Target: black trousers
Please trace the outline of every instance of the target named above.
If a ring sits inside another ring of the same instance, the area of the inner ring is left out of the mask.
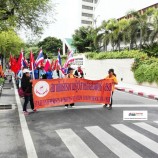
[[[24,98],[23,111],[27,111],[27,105],[30,101],[31,108],[33,110],[34,109],[33,96],[31,95],[29,96],[25,96]]]
[[[68,105],[73,106],[74,106],[74,103],[70,103],[72,104],[66,104],[64,105],[68,107]]]
[[[111,99],[109,106],[112,107],[113,101],[113,97],[112,99],[113,95],[114,92],[112,92]],[[106,103],[105,105],[107,105]]]

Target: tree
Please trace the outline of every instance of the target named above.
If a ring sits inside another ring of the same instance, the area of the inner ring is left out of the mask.
[[[109,38],[111,45],[114,51],[114,48],[116,44],[118,31],[117,28],[118,30],[118,21],[115,19],[110,19],[107,24],[106,29],[108,30],[109,34]]]
[[[40,33],[43,27],[43,25],[48,24],[48,20],[49,21],[53,18],[53,15],[48,16],[52,18],[46,18],[46,15],[51,14],[50,0],[5,0],[1,0],[0,5],[0,30],[5,30],[9,28],[24,28],[31,29],[35,34]]]
[[[149,26],[147,21],[148,19],[148,15],[151,13],[148,11],[146,11],[142,14],[138,12],[132,12],[131,14],[133,17],[136,23],[138,30],[138,34],[140,42],[139,47],[141,49],[142,49],[142,45],[146,43],[149,36],[148,32],[149,30]]]
[[[16,55],[20,52],[21,48],[22,48],[26,45],[24,43],[20,38],[15,32],[16,31],[10,30],[8,31],[2,31],[0,34],[0,53],[1,51],[4,55],[4,56],[8,57],[10,52],[15,55]]]
[[[92,45],[93,43],[92,36],[90,34],[91,30],[92,31],[90,27],[80,27],[79,29],[75,30],[75,33],[73,35],[73,40],[72,45],[74,45],[76,47],[77,51],[81,53],[86,52],[90,50],[91,50]]]
[[[151,32],[150,37],[151,44],[153,44],[156,39],[158,39],[158,10],[157,9],[153,9],[153,13],[152,11],[153,15],[153,19],[151,19],[152,21],[151,25],[150,23],[151,28]]]
[[[48,53],[48,55],[55,54],[53,55],[57,55],[58,49],[60,48],[62,52],[62,41],[61,40],[54,37],[48,37],[46,38],[42,41],[37,44],[39,48],[42,47],[43,51],[46,53]]]
[[[107,23],[107,21],[103,21],[100,27],[100,30],[101,34],[100,32],[102,42],[103,44],[103,50],[106,51],[107,51],[107,47],[109,43],[109,32],[107,28],[108,21]]]

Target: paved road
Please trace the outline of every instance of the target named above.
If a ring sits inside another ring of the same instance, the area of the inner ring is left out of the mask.
[[[135,158],[139,157],[148,158],[158,158],[158,150],[152,145],[156,145],[158,148],[158,136],[152,133],[141,128],[140,124],[136,125],[132,123],[135,123],[139,121],[123,121],[123,110],[148,110],[149,114],[149,118],[148,121],[142,121],[148,125],[153,126],[154,129],[158,130],[158,124],[152,121],[158,121],[157,112],[158,114],[158,108],[144,107],[138,107],[143,104],[153,105],[158,103],[158,102],[137,96],[121,92],[116,92],[114,96],[114,104],[117,106],[123,105],[127,105],[127,107],[121,107],[115,108],[111,111],[102,108],[102,106],[94,108],[90,103],[89,105],[85,104],[88,108],[84,109],[81,103],[76,104],[76,108],[72,109],[56,108],[45,109],[27,117],[27,121],[35,147],[38,157],[41,158],[47,157],[48,158],[70,158],[74,157],[78,158],[87,157],[91,158],[95,157],[104,158],[114,158],[121,157],[128,158],[132,157]],[[134,105],[134,104],[139,106],[137,107],[128,107],[128,105]],[[142,137],[142,141],[139,142],[139,137]],[[128,127],[131,128],[131,136]],[[153,128],[148,126],[148,129]],[[123,129],[123,131],[119,131]],[[136,135],[140,134],[140,136]]]
[[[115,158],[119,157],[126,158],[158,158],[158,123],[153,121],[158,121],[157,112],[158,114],[158,107],[149,107],[153,105],[158,105],[157,101],[152,100],[122,92],[116,91],[114,95],[114,103],[115,107],[110,111],[101,106],[84,103],[78,103],[74,109],[64,109],[64,107],[60,107],[40,110],[36,113],[33,113],[26,117],[26,119],[29,129],[37,154],[38,158],[98,158]],[[4,144],[0,143],[0,158],[27,158],[24,142],[21,131],[20,130],[17,109],[4,113],[3,116],[8,116],[7,122],[9,122],[10,128],[14,128],[8,137],[7,143],[3,138]],[[123,121],[123,110],[148,110],[149,117],[147,121],[140,121],[143,123],[135,124],[139,121]],[[6,150],[4,146],[9,143]],[[0,132],[2,137],[5,132]],[[1,127],[4,129],[4,123]],[[145,105],[148,107],[140,107]],[[5,121],[3,117],[3,122]]]

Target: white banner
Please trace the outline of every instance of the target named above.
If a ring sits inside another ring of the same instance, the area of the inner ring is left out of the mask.
[[[123,111],[123,120],[147,120],[148,118],[148,112],[146,111]]]

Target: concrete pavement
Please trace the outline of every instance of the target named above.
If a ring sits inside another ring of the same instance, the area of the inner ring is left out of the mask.
[[[116,89],[120,91],[122,91],[133,94],[145,97],[152,99],[158,100],[158,88],[155,88],[147,86],[143,86],[134,84],[130,84],[122,82],[118,82],[120,83],[117,85],[116,84]]]
[[[20,124],[18,112],[16,104],[15,95],[14,91],[13,84],[8,82],[8,80],[6,80],[4,85],[3,87],[2,94],[0,98],[0,158],[27,158],[26,151],[26,150]]]

